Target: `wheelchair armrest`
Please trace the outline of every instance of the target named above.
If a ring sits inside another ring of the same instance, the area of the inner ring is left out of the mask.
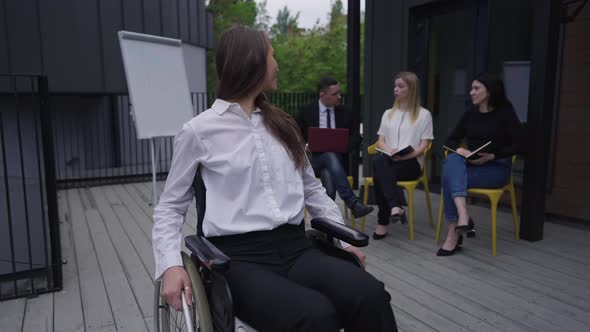
[[[230,260],[227,256],[204,237],[196,235],[192,235],[185,238],[185,245],[200,262],[211,271],[222,272],[226,271],[229,268]]]
[[[311,220],[311,227],[319,231],[357,247],[364,247],[368,245],[369,241],[369,237],[365,234],[345,225],[323,218],[315,218]]]

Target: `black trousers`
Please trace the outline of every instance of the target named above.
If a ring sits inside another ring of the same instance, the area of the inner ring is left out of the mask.
[[[398,331],[390,302],[391,296],[385,291],[383,283],[351,263],[329,256],[312,247],[303,230],[303,226],[284,225],[274,230],[213,238],[209,239],[232,259],[230,269],[225,273],[233,298],[236,315],[259,331],[338,331],[343,327],[348,331]]]
[[[388,156],[380,154],[373,159],[373,172],[375,197],[379,208],[378,215],[378,223],[381,225],[388,225],[392,207],[402,207],[404,203],[403,189],[396,185],[397,181],[404,181],[417,179],[420,175],[421,170],[420,165],[416,158],[399,161],[394,161]]]

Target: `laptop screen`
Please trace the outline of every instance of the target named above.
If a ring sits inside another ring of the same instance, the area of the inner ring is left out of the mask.
[[[327,152],[346,153],[348,152],[349,130],[345,128],[338,128],[330,129],[326,128],[310,127],[308,130],[308,149],[312,152]]]

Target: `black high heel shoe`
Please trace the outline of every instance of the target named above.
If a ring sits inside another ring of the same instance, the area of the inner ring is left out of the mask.
[[[436,255],[441,257],[450,256],[454,255],[456,252],[462,249],[461,244],[462,246],[463,240],[463,236],[461,235],[460,234],[456,245],[452,250],[446,250],[441,247],[437,252]]]
[[[469,217],[468,225],[468,229],[466,233],[466,237],[468,238],[472,238],[476,236],[476,233],[474,223],[472,219],[470,218]]]
[[[456,226],[455,231],[460,235],[465,235],[470,238],[475,236],[475,229],[473,220],[470,217],[467,225],[460,225]]]

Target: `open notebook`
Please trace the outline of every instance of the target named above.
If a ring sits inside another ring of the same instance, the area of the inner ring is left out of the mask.
[[[472,160],[477,159],[479,158],[478,153],[480,152],[486,147],[492,143],[492,141],[489,141],[479,147],[473,151],[468,155],[467,156],[463,156],[457,153],[457,151],[444,145],[442,146],[446,149],[455,153],[468,160]]]

